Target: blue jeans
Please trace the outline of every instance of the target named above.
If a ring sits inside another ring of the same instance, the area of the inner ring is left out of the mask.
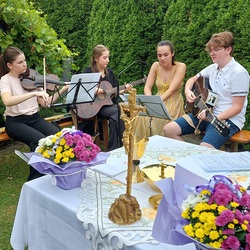
[[[205,132],[205,134],[202,140],[202,141],[211,145],[215,148],[218,149],[228,140],[236,133],[240,130],[235,124],[228,119],[226,121],[230,126],[229,134],[227,136],[223,137],[214,127],[211,123],[207,121],[203,121],[199,124],[198,128],[201,132]],[[182,117],[179,118],[174,121],[180,126],[182,133],[182,135],[190,134],[194,134],[195,129],[191,126],[190,127],[189,123]],[[192,120],[194,124],[196,128],[199,122],[199,119],[191,114],[187,114]]]

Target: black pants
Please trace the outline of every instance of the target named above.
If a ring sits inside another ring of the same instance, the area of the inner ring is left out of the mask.
[[[103,106],[100,110],[97,115],[101,118],[105,118],[109,120],[109,136],[108,151],[113,150],[121,146],[120,143],[123,133],[125,129],[123,120],[120,119],[119,105],[111,105],[109,106]]]
[[[13,139],[24,143],[30,147],[30,151],[34,152],[37,146],[40,139],[50,135],[52,135],[60,131],[56,126],[48,122],[44,119],[40,117],[38,113],[31,115],[24,115],[13,117],[7,116],[6,119],[5,128],[8,135]],[[31,180],[36,178],[42,176],[37,170],[30,166],[30,172],[28,180]]]

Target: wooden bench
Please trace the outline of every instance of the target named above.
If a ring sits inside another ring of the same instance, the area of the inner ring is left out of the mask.
[[[231,137],[229,141],[231,144],[231,151],[233,152],[237,152],[238,150],[238,145],[241,144],[245,144],[250,143],[250,131],[246,130],[242,130],[240,131]]]

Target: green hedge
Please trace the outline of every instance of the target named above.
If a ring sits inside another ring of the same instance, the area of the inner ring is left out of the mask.
[[[33,0],[35,9],[39,11],[48,24],[57,34],[59,41],[63,41],[69,50],[79,56],[71,55],[76,66],[71,73],[79,72],[88,65],[91,51],[96,44],[101,43],[109,47],[111,52],[110,66],[119,78],[121,84],[139,79],[147,74],[152,63],[156,60],[156,45],[161,40],[168,39],[174,42],[177,60],[185,62],[187,66],[186,79],[195,74],[204,67],[211,63],[211,60],[203,48],[213,33],[228,30],[233,32],[235,37],[235,45],[234,58],[250,71],[250,44],[249,26],[250,0],[241,1],[213,0],[195,1],[177,0],[173,1],[163,0],[110,0],[106,1],[100,0],[75,0],[69,1],[59,0],[55,1]],[[29,39],[23,34],[22,45],[29,48]],[[62,61],[51,56],[50,61],[52,67],[54,62],[62,65]],[[9,30],[8,34],[18,44],[17,35]],[[246,128],[250,129],[250,115],[248,111],[247,116]],[[138,93],[143,92],[143,86],[138,86]],[[13,2],[28,2],[23,0],[14,0]],[[2,15],[1,23],[6,22]],[[35,50],[34,56],[39,53]],[[43,36],[40,40],[47,39]],[[33,63],[39,63],[38,59]],[[41,29],[36,32],[41,32]]]

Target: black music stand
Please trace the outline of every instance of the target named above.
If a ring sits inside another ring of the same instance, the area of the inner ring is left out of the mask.
[[[139,115],[142,116],[149,116],[150,118],[150,123],[149,127],[150,131],[150,136],[152,136],[152,129],[151,124],[153,117],[163,119],[172,120],[172,119],[167,109],[160,96],[154,95],[150,96],[146,95],[137,95],[136,98],[138,104],[145,107],[146,108],[146,112],[140,112]]]
[[[99,87],[101,74],[99,73],[84,73],[80,74],[76,74],[72,76],[68,91],[66,94],[60,96],[59,101],[62,101],[61,102],[49,105],[51,106],[49,107],[69,106],[71,110],[75,110],[77,125],[78,123],[78,113],[77,104],[85,103],[94,102],[96,96],[96,92]],[[53,101],[53,96],[52,99]]]

